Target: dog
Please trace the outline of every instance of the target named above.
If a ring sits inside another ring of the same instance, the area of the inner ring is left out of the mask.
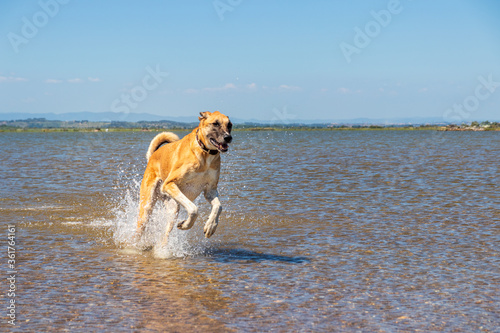
[[[202,192],[212,207],[211,212],[204,227],[204,234],[206,238],[211,237],[216,230],[222,209],[217,188],[219,179],[221,162],[221,153],[227,152],[232,139],[231,133],[232,124],[228,117],[218,111],[214,112],[201,112],[199,118],[200,124],[193,131],[181,139],[172,132],[163,132],[159,134],[151,141],[146,155],[148,162],[140,188],[140,195],[139,214],[136,233],[136,240],[140,239],[149,218],[158,199],[162,199],[168,210],[174,212],[173,218],[168,222],[165,234],[161,243],[162,247],[167,244],[169,235],[172,230],[181,205],[187,211],[188,219],[177,224],[177,228],[187,230],[193,226],[198,215],[198,208],[193,202]]]

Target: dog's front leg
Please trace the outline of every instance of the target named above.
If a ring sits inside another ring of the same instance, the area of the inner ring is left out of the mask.
[[[177,226],[180,229],[186,230],[190,229],[193,225],[198,215],[198,210],[197,206],[182,193],[176,184],[172,182],[167,182],[162,187],[162,192],[166,194],[176,201],[180,205],[185,208],[188,214],[188,219],[179,223]]]
[[[218,197],[218,192],[216,188],[212,189],[206,190],[204,194],[206,199],[211,203],[212,209],[209,217],[204,227],[204,233],[206,238],[210,237],[214,234],[218,224],[219,216],[222,210],[222,206]]]

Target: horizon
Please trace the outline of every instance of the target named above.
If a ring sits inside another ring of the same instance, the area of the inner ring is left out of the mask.
[[[80,121],[111,123],[114,122],[127,122],[131,123],[146,122],[159,122],[163,121],[176,122],[186,124],[197,123],[198,119],[197,115],[192,116],[164,116],[142,113],[119,113],[107,112],[103,113],[89,112],[75,112],[73,113],[63,113],[59,114],[53,113],[0,113],[0,122],[27,121],[41,119],[48,121],[70,122],[82,122]],[[369,125],[431,125],[448,124],[453,125],[470,124],[474,122],[500,122],[500,118],[486,119],[473,119],[459,123],[451,121],[446,121],[438,117],[416,117],[394,118],[370,118],[362,117],[347,119],[276,119],[266,120],[234,118],[231,117],[232,122],[236,124],[245,124],[270,125],[276,126],[281,124],[286,126],[297,125],[336,125],[362,124]]]
[[[293,123],[294,119],[313,120],[420,118],[438,118],[457,123],[485,120],[498,121],[500,113],[500,22],[496,19],[500,13],[500,3],[493,1],[472,2],[447,0],[439,2],[396,0],[347,3],[318,1],[309,3],[216,0],[185,3],[150,2],[146,5],[129,1],[100,3],[94,0],[82,3],[68,0],[31,0],[21,3],[0,3],[0,96],[2,102],[0,113],[45,113],[114,112],[148,114],[169,118],[197,116],[199,112],[220,110],[234,118]]]

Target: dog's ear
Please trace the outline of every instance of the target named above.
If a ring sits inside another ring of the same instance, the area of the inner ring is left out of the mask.
[[[200,117],[198,117],[199,121],[203,121],[201,120],[206,119],[211,115],[211,112],[207,111],[205,112],[200,112]]]

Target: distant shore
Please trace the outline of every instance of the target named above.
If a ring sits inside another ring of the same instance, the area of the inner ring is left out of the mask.
[[[481,128],[477,129],[451,128],[432,126],[427,127],[348,127],[344,128],[336,127],[325,128],[303,127],[288,127],[284,128],[280,127],[262,127],[234,128],[233,131],[500,131],[500,128],[491,128],[487,129]],[[103,129],[99,128],[26,128],[4,127],[0,127],[0,132],[21,133],[38,133],[45,132],[49,133],[62,132],[84,133],[101,132],[151,132],[174,131],[190,131],[190,129],[182,128],[156,129],[158,128],[147,129],[143,128],[107,128]]]
[[[70,121],[59,121],[47,120],[44,118],[30,118],[24,120],[0,121],[0,132],[110,132],[133,131],[185,131],[190,130],[196,127],[199,123],[185,123],[169,121],[151,121],[129,122],[116,121],[108,122]],[[406,131],[432,130],[437,131],[500,131],[500,123],[487,121],[481,122],[474,121],[468,124],[457,125],[453,124],[338,124],[330,124],[326,123],[320,124],[261,124],[253,123],[235,124],[233,128],[237,131],[328,131],[332,130],[341,131],[377,130]]]

